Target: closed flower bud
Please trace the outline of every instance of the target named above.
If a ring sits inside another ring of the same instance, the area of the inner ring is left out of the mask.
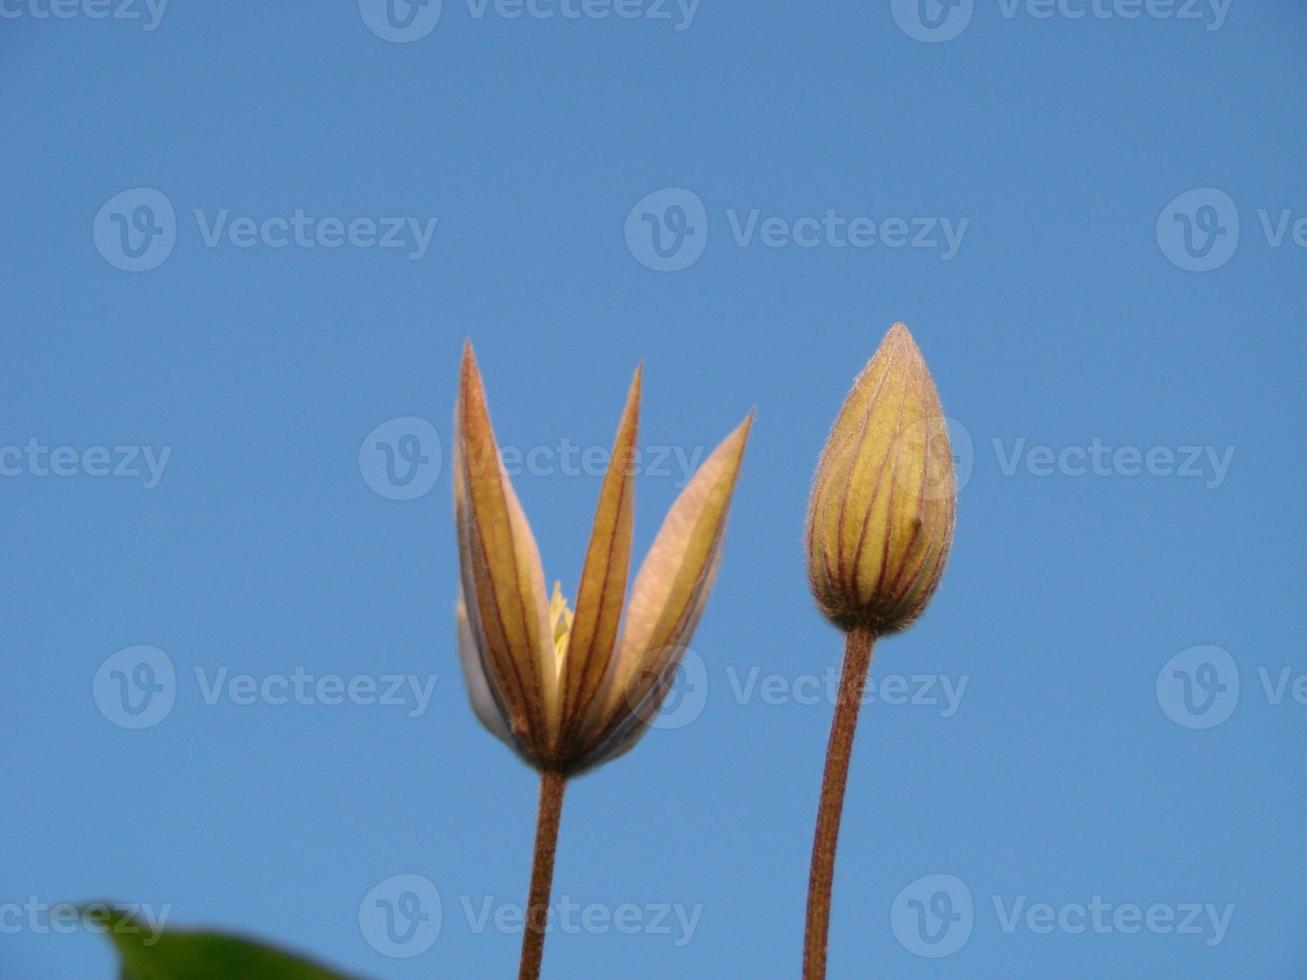
[[[956,482],[948,433],[938,395],[923,358],[904,323],[894,325],[855,382],[837,417],[821,457],[810,499],[807,526],[808,571],[811,589],[823,613],[844,630],[864,629],[878,636],[903,629],[920,615],[936,589],[948,556],[955,520]]]

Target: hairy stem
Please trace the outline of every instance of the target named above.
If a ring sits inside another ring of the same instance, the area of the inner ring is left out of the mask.
[[[546,925],[566,779],[560,770],[545,769],[541,773],[537,822],[530,888],[520,961],[519,980],[538,980],[542,961]]]
[[[824,980],[833,878],[838,835],[853,742],[864,688],[870,666],[875,635],[867,629],[854,629],[847,634],[840,687],[829,739],[813,844],[808,895],[803,977],[807,980]]]

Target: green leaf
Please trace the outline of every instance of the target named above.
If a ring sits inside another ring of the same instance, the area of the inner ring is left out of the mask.
[[[103,904],[84,907],[83,913],[89,928],[105,933],[119,954],[121,962],[120,980],[358,980],[277,948],[232,935],[215,932],[170,930],[158,933],[122,910]]]

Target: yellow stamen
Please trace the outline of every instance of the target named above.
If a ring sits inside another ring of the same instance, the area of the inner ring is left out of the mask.
[[[550,614],[552,634],[556,658],[560,662],[565,654],[567,647],[573,620],[573,615],[561,590],[561,582],[556,580],[550,602]]]

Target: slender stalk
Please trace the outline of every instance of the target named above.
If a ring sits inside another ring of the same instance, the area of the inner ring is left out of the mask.
[[[870,630],[854,629],[847,633],[841,681],[830,734],[818,808],[811,863],[805,936],[803,977],[807,980],[825,980],[832,885],[839,828],[853,742],[863,692],[871,661],[875,636]]]
[[[541,777],[535,841],[530,888],[520,961],[519,980],[539,980],[556,850],[566,781],[564,774],[560,770],[546,769],[541,771]]]

